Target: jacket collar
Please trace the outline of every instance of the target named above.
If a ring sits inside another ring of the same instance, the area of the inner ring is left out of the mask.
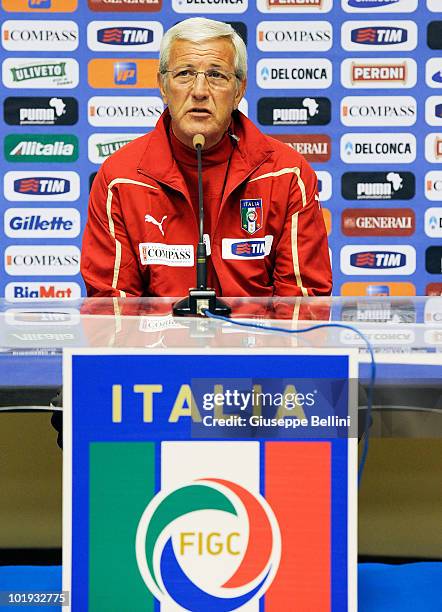
[[[271,143],[246,116],[237,110],[232,115],[233,137],[236,142],[231,160],[231,166],[232,170],[229,182],[231,186],[240,184],[243,180],[270,155],[273,150]],[[182,192],[187,193],[182,175],[173,157],[168,134],[171,119],[169,111],[166,107],[151,134],[148,145],[139,162],[138,169],[141,173]]]

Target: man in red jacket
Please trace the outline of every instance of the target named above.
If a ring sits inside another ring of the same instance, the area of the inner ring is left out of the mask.
[[[206,242],[208,254],[208,285],[223,296],[289,296],[330,295],[332,284],[326,232],[318,196],[316,175],[304,158],[285,144],[264,135],[237,109],[246,89],[247,59],[245,44],[229,24],[201,18],[192,18],[175,25],[165,35],[161,44],[158,82],[166,109],[152,132],[133,141],[112,155],[101,167],[92,186],[82,252],[81,270],[89,296],[178,296],[187,294],[189,288],[195,286],[195,254],[198,237],[197,161],[192,144],[193,135],[201,133],[205,138],[203,157],[203,176]]]

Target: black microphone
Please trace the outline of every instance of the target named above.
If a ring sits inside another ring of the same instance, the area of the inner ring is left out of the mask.
[[[197,247],[196,260],[196,288],[190,289],[188,297],[182,299],[174,304],[172,308],[174,316],[204,316],[204,310],[207,310],[214,314],[226,316],[231,313],[231,308],[220,299],[216,295],[215,291],[207,287],[207,256],[206,245],[204,241],[204,207],[203,192],[202,169],[202,149],[205,143],[205,137],[201,134],[196,134],[193,138],[193,145],[196,150],[197,156],[198,188],[199,220],[199,239]]]

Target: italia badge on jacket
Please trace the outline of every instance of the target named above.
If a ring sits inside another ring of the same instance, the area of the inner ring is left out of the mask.
[[[248,234],[252,235],[262,228],[263,222],[263,215],[262,198],[257,199],[240,199],[241,222],[241,226]]]

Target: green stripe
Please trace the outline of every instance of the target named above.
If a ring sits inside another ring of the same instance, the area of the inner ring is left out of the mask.
[[[135,550],[135,537],[139,521],[145,508],[154,495],[154,485],[155,447],[154,443],[91,443],[90,448],[90,513],[89,536],[89,612],[120,612],[125,611],[138,612],[154,612],[154,599],[141,578],[136,561]]]

